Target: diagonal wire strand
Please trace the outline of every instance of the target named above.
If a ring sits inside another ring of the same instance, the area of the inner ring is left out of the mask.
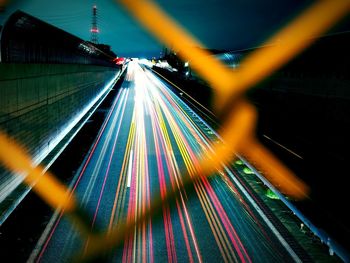
[[[214,146],[214,152],[204,157],[196,168],[197,174],[190,176],[185,173],[184,178],[186,189],[203,176],[210,176],[225,163],[229,163],[234,157],[234,153],[239,152],[251,158],[266,169],[268,178],[276,187],[296,198],[302,198],[307,195],[308,189],[306,185],[294,175],[254,138],[254,128],[257,116],[254,107],[242,99],[242,95],[247,89],[261,81],[290,60],[313,42],[315,38],[338,21],[350,11],[350,0],[325,0],[317,2],[309,8],[267,42],[268,46],[252,53],[242,64],[241,69],[234,71],[228,69],[205,50],[199,47],[203,46],[172,20],[151,1],[143,0],[120,0],[119,2],[162,42],[178,51],[181,58],[190,61],[194,70],[211,84],[215,93],[215,103],[217,114],[225,113],[226,117],[220,134],[224,142]],[[165,199],[158,198],[153,201],[148,209],[132,223],[117,224],[108,234],[93,234],[89,232],[89,220],[84,216],[84,212],[79,209],[78,201],[71,195],[65,186],[49,173],[44,173],[40,166],[34,167],[30,158],[14,141],[5,135],[0,133],[0,160],[9,170],[24,175],[24,182],[32,187],[35,192],[52,207],[56,209],[62,209],[73,221],[78,222],[79,231],[91,239],[86,254],[78,259],[89,260],[102,254],[123,242],[125,236],[133,231],[137,226],[158,214],[164,202],[173,202],[178,192],[173,190]],[[5,6],[7,1],[0,0],[0,6]]]

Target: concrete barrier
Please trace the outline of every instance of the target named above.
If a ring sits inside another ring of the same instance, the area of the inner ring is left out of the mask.
[[[48,166],[56,156],[53,151],[58,153],[64,145],[59,145],[62,140],[69,140],[74,134],[74,129],[78,129],[79,123],[106,95],[120,75],[122,70],[107,67],[88,65],[46,64],[0,64],[0,131],[6,133],[26,148],[36,164],[42,163],[45,158],[44,166]],[[0,167],[0,225],[30,189],[21,185],[22,179],[21,175],[14,175]]]

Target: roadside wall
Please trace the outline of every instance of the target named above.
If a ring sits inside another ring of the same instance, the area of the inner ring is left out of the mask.
[[[108,91],[107,84],[111,84],[119,75],[121,69],[98,66],[88,65],[54,64],[0,64],[0,131],[7,134],[23,145],[37,163],[41,162],[57,145],[68,133],[83,115],[96,103],[97,99]],[[12,175],[0,166],[0,219],[1,217],[1,204],[22,181],[21,177]]]

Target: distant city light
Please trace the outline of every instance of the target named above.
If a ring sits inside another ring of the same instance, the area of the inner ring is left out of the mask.
[[[152,67],[153,65],[151,61],[147,59],[143,58],[141,59],[139,59],[139,63],[142,64],[146,65],[147,66]]]

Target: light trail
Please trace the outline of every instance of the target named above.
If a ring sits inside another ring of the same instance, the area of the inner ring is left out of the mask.
[[[221,260],[225,262],[257,262],[265,260],[280,261],[290,256],[258,213],[250,207],[250,202],[227,173],[220,172],[218,177],[211,179],[204,177],[197,177],[202,156],[210,154],[213,150],[212,146],[213,134],[210,127],[170,90],[165,83],[148,70],[143,70],[137,63],[130,63],[126,78],[97,140],[90,153],[77,181],[72,190],[78,197],[82,197],[84,207],[94,215],[90,228],[108,229],[107,238],[114,233],[114,226],[121,224],[133,224],[151,208],[151,200],[159,193],[161,198],[165,200],[170,193],[177,192],[173,203],[163,203],[158,216],[150,218],[135,226],[125,237],[121,245],[112,249],[108,259],[125,262],[204,262]],[[64,223],[60,216],[50,231],[44,231],[49,234],[37,261],[67,260],[80,248],[85,248],[86,258],[93,252],[93,248],[100,243],[92,236],[87,240],[79,240],[73,227]],[[184,171],[194,178],[194,185],[185,187]],[[56,250],[63,244],[64,250]]]
[[[238,94],[264,78],[283,64],[304,48],[311,42],[308,34],[318,35],[329,27],[348,12],[350,6],[348,0],[337,0],[321,1],[308,9],[297,19],[273,38],[272,40],[286,37],[289,41],[289,48],[277,46],[272,49],[255,53],[245,61],[246,71],[242,71],[230,78],[227,70],[218,62],[205,59],[205,52],[193,50],[194,44],[198,43],[187,35],[150,2],[146,1],[132,1],[124,0],[123,2],[140,20],[157,34],[165,42],[182,39],[185,41],[173,41],[181,47],[186,46],[181,52],[194,60],[193,66],[217,88],[217,100],[226,103],[217,103],[218,106],[224,105],[224,110],[228,102]],[[211,149],[205,149],[199,139],[191,140],[191,136],[198,139],[200,132],[191,133],[186,125],[181,125],[181,119],[176,112],[166,110],[169,105],[160,107],[167,120],[162,130],[163,134],[170,127],[172,144],[174,139],[180,153],[176,155],[177,162],[180,156],[189,175],[196,179],[194,186],[195,190],[203,190],[203,197],[213,203],[214,211],[219,214],[220,223],[226,230],[225,235],[233,241],[236,255],[230,255],[233,257],[238,256],[241,260],[246,259],[250,261],[245,248],[239,238],[232,240],[235,235],[235,229],[231,227],[227,220],[220,203],[214,201],[219,199],[211,191],[198,175],[200,169],[207,175],[219,168],[221,158],[228,162],[231,152],[240,151],[252,159],[256,159],[258,164],[265,167],[270,175],[269,180],[283,189],[289,194],[299,198],[305,197],[307,189],[303,183],[297,179],[249,134],[255,120],[255,111],[245,102],[238,99],[236,111],[229,111],[230,115],[222,135],[227,144],[214,148],[217,155],[213,155]],[[112,135],[111,130],[109,130],[99,152],[97,163],[94,167],[91,179],[81,189],[85,189],[83,199],[87,202],[85,208],[89,208],[92,204],[91,199],[98,197],[92,228],[97,218],[98,211],[108,183],[109,165],[102,182],[102,189],[99,175],[101,171],[105,169],[101,157],[111,154],[110,161],[113,156],[108,149],[108,142]],[[129,222],[141,222],[140,225],[135,224],[135,228],[143,227],[146,222],[142,217],[143,213],[152,215],[151,211],[143,204],[140,209],[139,203],[144,204],[141,198],[149,196],[142,194],[149,192],[148,177],[148,157],[145,158],[145,151],[146,139],[136,137],[135,149],[139,149],[135,156],[139,159],[146,158],[142,161],[140,167],[136,164],[136,191],[141,189],[135,199],[136,213],[133,212],[134,219]],[[54,207],[60,206],[60,200],[65,201],[64,188],[50,176],[43,176],[36,189],[49,204]],[[26,183],[29,184],[41,175],[42,169],[29,169],[25,172],[29,172]],[[27,161],[23,160],[14,166],[7,166],[11,170],[16,170],[20,165],[24,165]],[[140,231],[134,231],[134,248],[136,237],[140,240]],[[196,155],[210,156],[206,159],[197,160]],[[54,189],[58,197],[49,193],[48,189]],[[126,225],[124,229],[127,234],[130,223]],[[229,79],[234,80],[235,84],[230,86]],[[174,251],[172,247],[172,258],[176,260]],[[10,148],[15,150],[16,146],[9,144]],[[159,101],[167,101],[164,96]],[[171,219],[168,219],[167,223],[172,224]],[[174,118],[167,119],[174,113]],[[144,115],[149,116],[148,109]],[[134,260],[136,254],[134,249],[133,256]],[[141,241],[136,244],[140,248]],[[250,137],[244,137],[248,132]],[[94,188],[100,188],[96,193]],[[134,158],[133,162],[140,163]],[[145,241],[145,234],[141,239]],[[115,122],[110,125],[114,128]],[[80,227],[85,224],[81,221]],[[162,24],[156,22],[163,20]],[[168,33],[173,32],[173,37]],[[240,128],[239,123],[244,123]],[[202,150],[199,154],[198,147]],[[115,237],[116,232],[111,232]],[[140,259],[139,253],[136,260]],[[276,176],[280,173],[284,176]],[[44,186],[50,186],[46,190]],[[144,123],[138,120],[137,123]]]

